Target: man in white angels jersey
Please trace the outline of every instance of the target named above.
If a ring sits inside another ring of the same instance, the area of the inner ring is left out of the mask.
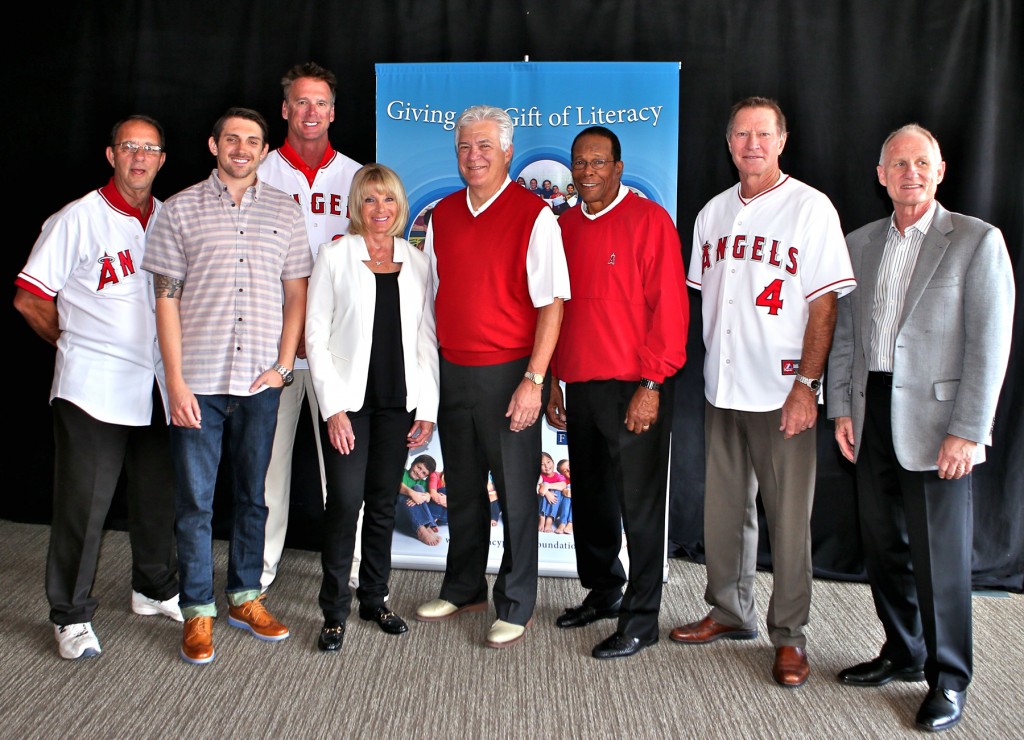
[[[114,172],[106,185],[65,206],[47,220],[18,279],[14,305],[39,336],[56,347],[56,365],[50,397],[54,424],[55,457],[53,507],[45,581],[51,619],[61,658],[74,659],[99,655],[102,649],[90,623],[98,604],[93,589],[105,520],[123,469],[125,475],[132,560],[132,611],[142,615],[162,615],[181,622],[174,541],[174,489],[168,439],[164,369],[156,337],[152,277],[141,269],[148,235],[162,204],[152,196],[153,181],[166,160],[163,127],[149,116],[133,115],[115,124],[105,154]]]
[[[774,586],[766,620],[771,642],[777,650],[772,675],[781,686],[800,687],[809,676],[804,629],[809,617],[812,581],[810,522],[816,471],[816,423],[822,378],[835,324],[837,299],[856,285],[838,215],[826,196],[780,171],[778,161],[787,139],[786,121],[776,101],[750,97],[733,106],[726,137],[740,182],[711,200],[697,216],[687,284],[702,292],[704,346],[706,475],[705,490],[705,541],[708,582],[705,598],[713,609],[702,620],[676,628],[669,637],[679,643],[702,644],[721,639],[754,639],[757,635],[754,584],[758,539],[756,495],[760,491],[770,532]]]
[[[327,132],[335,117],[336,75],[313,61],[291,67],[282,79],[283,94],[282,116],[287,122],[286,143],[266,156],[257,173],[261,179],[293,196],[303,209],[310,250],[315,261],[320,245],[345,235],[349,224],[348,199],[352,178],[361,165],[332,148]],[[321,482],[321,496],[325,499],[325,478],[319,438],[318,418],[319,410],[305,356],[304,343],[300,342],[294,369],[294,382],[282,392],[272,455],[267,475],[265,496],[268,513],[261,584],[264,591],[276,577],[285,542],[288,520],[294,440],[303,401],[308,403],[312,418]],[[357,579],[359,563],[358,529],[352,576]]]

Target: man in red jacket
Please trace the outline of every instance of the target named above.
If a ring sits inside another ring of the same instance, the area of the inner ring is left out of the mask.
[[[577,565],[582,585],[590,591],[580,606],[568,608],[555,622],[561,628],[580,627],[605,618],[618,618],[617,631],[593,648],[592,655],[600,659],[625,657],[657,642],[663,577],[666,491],[672,409],[671,378],[684,364],[689,312],[679,236],[668,212],[655,202],[639,197],[622,184],[621,144],[613,131],[596,125],[581,132],[573,142],[571,168],[581,203],[558,218],[575,297],[566,307],[555,356],[547,418],[554,427],[568,430],[569,458],[575,461],[573,520]],[[629,546],[629,581],[619,559],[624,528]],[[566,404],[557,380],[566,382]]]

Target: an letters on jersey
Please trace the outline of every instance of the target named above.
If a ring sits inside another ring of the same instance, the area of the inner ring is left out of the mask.
[[[97,288],[97,293],[112,284],[118,284],[123,279],[135,274],[136,270],[130,250],[125,250],[117,253],[118,266],[115,266],[115,258],[106,253],[96,261],[101,266]]]

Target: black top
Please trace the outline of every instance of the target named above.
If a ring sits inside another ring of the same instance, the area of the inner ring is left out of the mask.
[[[398,282],[399,272],[386,273],[375,273],[376,283],[376,299],[367,385],[362,409],[405,408],[407,403],[407,389],[405,380],[404,357],[401,332],[400,297]]]

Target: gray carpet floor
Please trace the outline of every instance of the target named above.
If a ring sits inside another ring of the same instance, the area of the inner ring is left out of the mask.
[[[99,657],[70,662],[58,658],[42,584],[49,527],[0,521],[0,738],[363,738],[870,738],[921,737],[912,724],[925,684],[896,684],[874,689],[845,688],[833,678],[841,668],[875,656],[881,636],[866,585],[816,580],[808,637],[812,676],[802,689],[782,689],[770,679],[773,651],[765,635],[748,642],[683,647],[667,639],[672,626],[703,617],[704,566],[672,559],[661,612],[662,642],[626,660],[596,661],[589,649],[614,629],[609,620],[575,630],[558,630],[552,623],[564,607],[579,602],[584,594],[575,578],[541,578],[535,621],[523,643],[506,650],[490,650],[481,643],[494,614],[470,613],[448,623],[422,624],[410,619],[417,604],[437,595],[441,573],[396,569],[391,580],[391,605],[410,622],[410,633],[393,637],[352,615],[342,653],[321,655],[314,645],[322,621],[317,606],[319,553],[288,550],[266,604],[292,630],[289,640],[264,643],[218,619],[215,627],[216,661],[206,666],[191,666],[178,659],[181,626],[164,618],[131,614],[128,536],[113,530],[105,536],[94,593],[101,603],[93,622],[104,652]],[[975,676],[963,722],[946,737],[1021,738],[1024,596],[980,592],[974,596]],[[757,601],[763,615],[770,592],[771,574],[757,576]],[[227,543],[215,542],[218,586],[222,591]]]

